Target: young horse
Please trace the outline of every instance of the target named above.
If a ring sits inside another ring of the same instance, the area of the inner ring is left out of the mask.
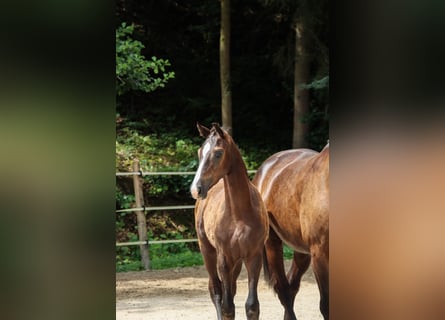
[[[301,277],[308,268],[312,258],[313,268],[317,281],[320,293],[320,309],[324,319],[329,319],[329,230],[329,143],[320,153],[306,149],[287,150],[274,154],[265,161],[258,170],[253,180],[261,194],[269,214],[270,226],[269,238],[266,242],[264,268],[266,278],[277,293],[281,303],[285,309],[284,319],[296,319],[293,307],[295,297],[299,289]],[[283,262],[283,241],[294,250],[293,262],[286,279]]]
[[[259,303],[257,295],[257,286],[262,264],[264,245],[268,235],[269,227],[267,212],[258,191],[248,178],[247,171],[239,150],[229,134],[218,126],[214,122],[211,130],[197,123],[200,135],[206,139],[202,147],[198,150],[199,160],[199,166],[191,186],[191,193],[193,198],[197,199],[195,209],[195,223],[198,236],[200,249],[209,275],[209,290],[211,298],[216,308],[218,319],[235,319],[235,308],[233,300],[236,292],[236,281],[239,275],[243,261],[247,269],[249,292],[245,306],[247,319],[259,319]]]

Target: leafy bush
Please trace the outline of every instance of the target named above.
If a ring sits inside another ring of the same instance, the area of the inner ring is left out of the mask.
[[[131,207],[135,200],[135,196],[133,195],[129,195],[123,194],[121,190],[120,189],[116,187],[116,201],[120,209],[126,209],[131,208]],[[117,215],[116,219],[116,233],[118,234],[126,231],[124,230],[125,224],[123,218],[131,212],[120,212],[115,214]]]
[[[188,138],[179,137],[174,134],[166,134],[160,135],[154,134],[142,135],[137,130],[126,127],[119,130],[116,141],[116,170],[131,171],[132,160],[136,158],[140,159],[140,165],[142,170],[147,171],[155,171],[175,169],[176,170],[192,170],[197,167],[197,162],[196,151],[200,145]]]
[[[130,90],[140,90],[146,92],[150,92],[155,90],[160,87],[164,87],[168,80],[174,78],[175,73],[171,71],[166,71],[166,67],[170,66],[169,60],[159,59],[154,56],[150,60],[146,60],[140,51],[145,47],[140,41],[134,40],[131,36],[134,30],[134,25],[127,25],[124,22],[116,31],[116,89],[119,96]]]
[[[140,261],[141,259],[140,253],[139,246],[121,246],[116,248],[116,272],[129,271],[137,271],[143,269]],[[136,234],[131,232],[127,232],[126,235],[128,237],[128,241],[138,241],[138,238]]]
[[[198,163],[196,153],[199,145],[190,139],[186,138],[179,138],[173,134],[155,135],[157,134],[142,135],[137,130],[126,128],[122,128],[119,133],[116,142],[116,171],[132,171],[132,163],[134,158],[139,158],[141,170],[146,171],[194,171],[197,167]],[[174,199],[183,198],[190,200],[187,193],[188,188],[192,181],[193,176],[190,175],[186,176],[144,176],[145,195],[148,197],[156,197],[160,199],[167,197]]]

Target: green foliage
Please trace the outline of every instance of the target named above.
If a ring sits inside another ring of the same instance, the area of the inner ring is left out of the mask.
[[[154,257],[151,261],[151,268],[154,270],[168,269],[171,268],[186,267],[203,265],[203,260],[200,252],[185,251],[187,252],[164,256],[163,258]],[[143,267],[140,260],[134,260],[127,258],[123,260],[116,265],[116,272],[138,271],[143,270]],[[162,245],[153,245],[153,247],[160,246]]]
[[[117,187],[116,189],[116,201],[120,204],[120,208],[125,209],[131,208],[131,206],[134,202],[135,200],[135,196],[133,195],[129,195],[123,194]],[[120,214],[125,215],[129,212],[123,212]]]
[[[170,244],[154,244],[150,245],[150,253],[152,265],[152,269],[161,269],[192,266],[203,264],[202,255],[198,250],[191,250],[189,243],[172,243]],[[166,234],[162,234],[154,240],[161,240],[174,239],[178,240],[184,237],[178,232],[167,232]]]
[[[294,252],[290,247],[285,244],[283,246],[283,255],[285,260],[292,259],[293,259],[293,256]]]
[[[132,159],[136,158],[140,159],[140,163],[142,171],[155,171],[166,170],[174,168],[177,170],[189,170],[193,168],[197,165],[196,152],[200,145],[189,138],[177,137],[174,133],[161,135],[153,134],[143,135],[136,130],[127,127],[119,130],[116,141],[116,168],[121,170],[130,171],[131,167]]]
[[[116,263],[116,272],[139,271],[144,269],[143,268],[140,260],[132,260],[127,258],[123,260]],[[119,260],[119,255],[117,255],[117,256]]]
[[[140,134],[137,130],[126,128],[119,131],[116,142],[116,169],[119,171],[131,171],[132,162],[134,158],[139,158],[142,171],[194,171],[197,167],[197,160],[196,151],[200,145],[192,140],[184,137],[179,138],[174,134],[168,134],[158,135],[154,134],[144,135]],[[190,176],[148,176],[144,177],[145,185],[150,187],[147,191],[147,196],[163,197],[169,195],[177,195],[186,192],[194,177]]]
[[[307,89],[313,89],[317,90],[327,88],[329,88],[329,76],[326,76],[321,79],[312,81],[311,83],[301,85],[302,88]]]
[[[278,151],[270,147],[258,148],[260,147],[252,146],[247,146],[243,148],[240,147],[240,151],[242,155],[243,160],[248,170],[255,170],[259,168],[260,166],[269,156]]]
[[[117,202],[120,209],[126,209],[131,208],[131,207],[135,200],[135,196],[133,195],[127,195],[122,192],[117,186],[116,189],[116,202]],[[125,224],[123,220],[124,217],[128,214],[130,214],[130,212],[120,212],[115,214],[117,215],[115,222],[116,226],[115,225],[116,231],[117,232],[123,232],[124,230]]]
[[[145,47],[140,41],[135,40],[131,37],[134,30],[134,25],[127,25],[123,22],[116,31],[116,84],[117,94],[121,95],[131,90],[140,90],[146,92],[151,92],[160,87],[164,87],[168,80],[174,78],[175,73],[171,71],[166,71],[166,67],[170,66],[169,60],[159,59],[154,56],[149,60],[146,60],[141,51]]]
[[[116,272],[127,271],[135,271],[142,270],[143,268],[140,261],[141,258],[140,253],[139,246],[121,246],[116,248]],[[126,236],[128,237],[128,241],[138,241],[138,237],[135,233],[131,232],[127,232]]]

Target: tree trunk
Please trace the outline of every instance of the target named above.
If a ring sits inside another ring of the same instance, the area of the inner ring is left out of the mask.
[[[304,21],[300,16],[295,26],[296,38],[296,57],[294,69],[294,107],[293,130],[293,140],[292,144],[293,148],[301,148],[306,146],[305,138],[307,131],[307,124],[303,122],[303,117],[307,114],[309,107],[309,94],[308,89],[302,89],[300,85],[308,83],[309,69],[309,58],[306,49],[306,33]]]
[[[221,0],[221,18],[220,41],[220,72],[221,94],[221,98],[222,124],[232,136],[232,101],[231,88],[230,65],[230,0]]]

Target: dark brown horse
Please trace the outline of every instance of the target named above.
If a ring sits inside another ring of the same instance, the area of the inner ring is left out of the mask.
[[[285,309],[284,319],[297,319],[293,310],[294,300],[300,286],[301,278],[308,268],[312,257],[313,270],[316,277],[320,293],[320,310],[325,320],[329,318],[329,186],[329,143],[320,153],[306,149],[299,149],[283,151],[275,154],[270,157],[262,164],[252,182],[258,187],[269,214],[270,224],[269,238],[266,243],[264,268],[266,278],[277,293],[281,303]],[[286,278],[283,261],[283,241],[295,251],[292,264]]]
[[[249,292],[245,305],[247,319],[259,319],[259,303],[257,295],[257,286],[262,264],[262,260],[265,242],[268,236],[269,226],[267,212],[260,195],[258,191],[248,178],[247,171],[239,150],[229,134],[214,123],[211,129],[197,124],[200,135],[206,139],[199,151],[199,166],[191,187],[191,194],[196,199],[195,216],[195,222],[200,248],[209,277],[209,292],[216,309],[218,319],[235,319],[234,297],[236,293],[236,281],[239,275],[243,261],[247,269]]]

